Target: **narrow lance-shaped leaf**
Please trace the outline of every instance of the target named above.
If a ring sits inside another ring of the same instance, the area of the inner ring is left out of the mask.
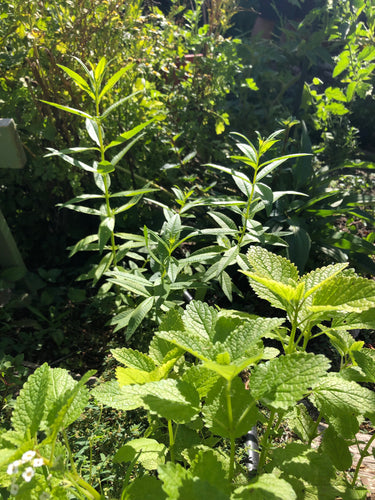
[[[55,103],[43,100],[40,101],[44,103],[72,114],[74,114],[85,118],[94,119],[92,118],[94,117],[87,113],[77,109],[67,106],[62,105]]]
[[[133,65],[129,64],[118,71],[109,79],[103,88],[99,95],[99,102],[105,94],[114,87],[114,86],[121,78],[130,68]]]
[[[87,82],[77,73],[71,69],[65,66],[58,64],[56,65],[59,67],[69,75],[79,87],[83,90],[93,99],[95,99],[95,96]]]
[[[53,156],[58,156],[62,158],[63,160],[72,165],[81,168],[86,171],[95,172],[95,169],[92,167],[61,152],[52,148],[45,148],[50,151],[52,152],[44,156],[46,157]]]

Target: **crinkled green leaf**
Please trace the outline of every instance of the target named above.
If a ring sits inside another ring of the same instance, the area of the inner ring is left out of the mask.
[[[155,362],[160,364],[183,354],[183,350],[177,347],[170,342],[155,335],[152,340],[149,347],[149,355]]]
[[[162,489],[162,484],[160,480],[153,476],[146,476],[138,477],[133,481],[130,484],[122,494],[122,500],[167,500],[167,497],[165,493]]]
[[[294,500],[298,498],[291,484],[273,474],[261,474],[255,481],[248,485],[237,488],[233,493],[229,499],[233,500]]]
[[[295,442],[287,444],[284,448],[280,447],[274,450],[272,462],[267,467],[268,471],[274,469],[281,471],[281,477],[292,484],[297,494],[297,498],[319,498],[319,500],[331,500],[337,497],[336,492],[329,482],[335,478],[336,471],[327,455],[322,453],[315,449],[313,449],[308,445]],[[297,479],[297,482],[293,481],[293,477]],[[307,490],[306,495],[302,493]]]
[[[166,377],[176,362],[179,356],[170,359],[163,364],[157,367],[151,371],[146,371],[130,367],[129,368],[117,367],[116,372],[116,377],[120,385],[143,384],[150,382],[154,382],[162,379]]]
[[[334,311],[361,312],[367,309],[374,308],[375,304],[375,281],[358,277],[337,277],[331,280],[323,287],[318,290],[314,296],[310,309],[313,311]]]
[[[332,426],[328,426],[328,428],[324,432],[322,441],[320,446],[322,451],[327,454],[336,468],[341,471],[345,471],[351,468],[353,458],[349,449],[350,442],[348,442],[343,438],[337,434]]]
[[[222,437],[230,437],[232,431],[236,437],[244,436],[259,418],[259,413],[254,400],[246,389],[240,378],[235,378],[231,383],[230,398],[232,406],[232,425],[231,425],[227,407],[227,382],[220,380],[213,386],[208,395],[202,410],[203,415],[206,425],[210,428],[213,433]]]
[[[26,437],[33,437],[37,434],[45,412],[45,405],[47,397],[50,380],[50,369],[46,362],[41,367],[36,370],[28,379],[21,390],[19,395],[16,401],[11,419],[12,425],[15,431],[21,433]]]
[[[142,400],[142,405],[152,413],[156,413],[160,417],[172,420],[179,423],[183,423],[191,421],[195,415],[199,412],[199,397],[197,392],[193,386],[180,380],[167,379],[162,381],[153,382],[138,386],[125,386],[124,389]]]
[[[52,435],[57,435],[57,432],[67,427],[80,416],[89,400],[89,393],[84,384],[88,381],[91,376],[95,374],[95,370],[89,371],[77,382],[70,376],[67,370],[57,368],[51,369],[50,384],[47,397],[48,405],[51,409],[48,413],[47,420],[49,427],[53,430]]]
[[[325,356],[302,352],[280,357],[259,365],[254,369],[250,381],[250,388],[252,395],[255,399],[259,400],[269,407],[280,410],[286,410],[292,406],[310,392],[311,388],[319,379],[325,375],[330,366],[329,360]]]
[[[215,354],[213,351],[213,346],[211,342],[203,336],[189,332],[175,331],[171,331],[167,332],[158,332],[157,336],[163,339],[168,341],[173,344],[190,353],[202,360],[209,360],[213,355],[215,359]]]
[[[209,483],[209,482],[193,476],[191,472],[184,469],[178,464],[168,463],[158,467],[158,475],[163,482],[163,489],[168,495],[168,500],[194,499],[201,498],[220,500],[229,500],[228,495]]]
[[[213,339],[215,332],[215,325],[217,317],[217,310],[205,303],[197,301],[192,301],[187,306],[182,318],[185,328],[207,339]]]
[[[111,349],[111,353],[116,360],[126,366],[150,372],[155,369],[155,364],[153,360],[147,355],[137,350],[132,349],[128,348],[118,348],[116,349]]]
[[[334,373],[330,373],[321,379],[320,383],[315,386],[312,398],[314,403],[328,422],[334,426],[335,430],[340,436],[349,438],[354,437],[359,427],[357,416],[363,417],[369,416],[375,413],[375,393],[366,388],[361,386],[355,382],[346,380],[338,374]]]
[[[139,395],[129,390],[129,386],[120,387],[119,383],[115,380],[103,383],[92,390],[92,394],[98,402],[115,409],[124,410],[130,410],[138,408],[142,406],[142,400]]]
[[[270,252],[261,247],[253,246],[248,250],[247,257],[253,272],[259,275],[288,285],[292,279],[296,283],[300,277],[299,276],[296,266],[287,259]]]
[[[200,398],[204,398],[208,393],[213,386],[218,381],[219,375],[215,373],[211,370],[207,368],[202,365],[193,365],[185,371],[182,376],[182,380],[194,386],[198,393]]]
[[[140,438],[138,439],[134,439],[118,449],[113,459],[114,463],[128,462],[132,462],[139,452],[141,452],[137,460],[147,470],[156,470],[158,466],[165,463],[165,456],[167,452],[166,446],[153,439],[145,438]]]
[[[311,417],[305,405],[301,403],[295,406],[285,417],[286,421],[288,422],[288,426],[293,432],[299,436],[302,441],[307,442],[311,442],[316,436],[317,429],[315,421]]]
[[[373,308],[357,313],[344,313],[335,315],[335,317],[332,322],[332,327],[338,329],[347,329],[351,330],[358,329],[375,329],[375,308]]]
[[[226,493],[230,493],[231,486],[228,480],[229,474],[229,464],[228,457],[226,456],[218,450],[205,447],[197,447],[197,452],[194,458],[191,462],[190,470],[194,477],[198,477],[201,479],[206,481],[220,490]]]

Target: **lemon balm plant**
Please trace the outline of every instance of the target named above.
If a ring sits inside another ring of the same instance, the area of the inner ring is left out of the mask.
[[[76,57],[75,59],[84,71],[85,78],[71,69],[61,65],[58,66],[85,92],[92,103],[92,109],[91,113],[60,104],[44,101],[48,104],[66,112],[85,118],[86,131],[95,145],[87,147],[76,147],[60,150],[49,148],[50,153],[46,156],[56,156],[73,166],[78,167],[93,174],[96,185],[101,192],[100,194],[83,194],[68,201],[60,206],[82,213],[99,217],[101,220],[97,234],[88,236],[77,243],[71,251],[70,255],[74,255],[77,251],[97,250],[100,254],[104,254],[100,262],[88,275],[95,284],[107,269],[116,266],[120,257],[129,250],[129,244],[119,245],[116,241],[121,240],[121,236],[115,232],[115,225],[116,217],[135,206],[144,194],[154,190],[148,187],[136,190],[123,191],[114,193],[110,192],[111,179],[109,175],[116,170],[116,166],[129,150],[142,136],[142,131],[152,120],[148,121],[120,134],[109,143],[105,143],[105,132],[104,123],[114,110],[136,95],[139,91],[124,97],[103,110],[103,102],[108,93],[125,74],[130,69],[131,65],[127,65],[105,80],[109,65],[104,57],[96,65],[90,64],[89,67]],[[96,154],[96,158],[91,165],[77,159],[73,155],[87,152]],[[93,200],[102,203],[98,208],[80,205],[81,202],[89,202]],[[118,149],[120,145],[121,149],[108,160],[108,156],[114,148]],[[117,200],[129,198],[125,204],[118,204]]]
[[[256,293],[287,312],[287,317],[262,317],[232,310],[222,310],[194,300],[184,310],[176,308],[169,311],[151,341],[147,353],[129,348],[112,349],[112,355],[122,366],[116,367],[116,378],[98,385],[90,392],[99,403],[123,411],[142,409],[147,412],[149,426],[139,438],[122,442],[112,461],[125,467],[118,480],[122,486],[121,500],[140,500],[149,497],[166,500],[179,500],[201,497],[229,500],[265,499],[290,500],[331,500],[335,498],[366,498],[366,489],[357,483],[359,469],[375,437],[362,450],[355,437],[364,418],[375,424],[375,393],[360,383],[373,383],[375,363],[373,351],[351,337],[348,327],[374,327],[375,283],[359,277],[339,264],[319,269],[299,278],[292,263],[259,247],[253,247],[248,253],[250,283]],[[63,369],[51,369],[45,364],[29,377],[16,402],[11,420],[12,428],[0,434],[0,483],[15,497],[36,500],[44,497],[98,499],[106,498],[79,475],[65,430],[83,411],[89,396],[85,384],[92,373],[87,373],[78,383]],[[290,309],[301,311],[301,301],[312,325],[328,336],[332,344],[343,356],[339,372],[331,372],[331,362],[325,355],[306,352],[304,344],[290,340],[298,313],[290,314]],[[243,435],[254,425],[261,427],[259,466],[253,478],[249,476],[238,449]],[[349,447],[357,444],[360,459],[351,473],[352,459]],[[323,417],[327,427],[317,446],[311,446],[313,440],[320,435],[319,424]],[[265,338],[280,338],[282,350],[267,346]],[[315,412],[307,412],[309,405],[315,407]]]

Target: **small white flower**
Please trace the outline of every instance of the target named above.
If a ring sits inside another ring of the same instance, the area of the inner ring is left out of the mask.
[[[16,483],[12,483],[10,489],[10,494],[14,496],[17,495],[18,491],[19,491],[19,487]]]
[[[34,459],[32,463],[34,467],[40,467],[44,465],[44,459],[42,458],[38,458]]]
[[[39,497],[40,500],[48,500],[50,498],[50,494],[47,492],[42,492]]]
[[[34,469],[31,467],[27,467],[23,473],[22,474],[23,479],[27,482],[30,482],[35,473]]]
[[[32,450],[25,452],[22,457],[22,462],[24,463],[28,462],[32,459],[33,459],[36,454],[36,452]]]
[[[18,471],[18,464],[15,463],[17,462],[12,462],[14,463],[9,464],[7,470],[7,474],[10,475],[16,474]]]

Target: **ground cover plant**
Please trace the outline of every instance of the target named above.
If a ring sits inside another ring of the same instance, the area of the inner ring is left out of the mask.
[[[374,436],[361,452],[357,429],[372,431],[374,422],[374,243],[372,122],[374,55],[372,45],[374,18],[373,1],[327,3],[327,9],[314,9],[303,21],[290,24],[283,17],[270,40],[250,38],[232,16],[243,8],[229,1],[190,4],[91,2],[23,2],[7,0],[0,5],[0,64],[5,70],[0,77],[0,108],[3,115],[15,117],[29,159],[24,172],[0,171],[0,203],[31,271],[25,277],[16,269],[0,271],[1,493],[5,498],[194,498],[202,494],[216,498],[365,498],[366,493],[357,478]],[[257,428],[260,450],[245,450],[243,435]],[[249,454],[258,456],[259,466],[248,474]],[[359,463],[353,464],[349,446],[355,444],[360,452]],[[250,25],[254,21],[258,2],[250,0]],[[320,421],[327,427],[322,435]]]

